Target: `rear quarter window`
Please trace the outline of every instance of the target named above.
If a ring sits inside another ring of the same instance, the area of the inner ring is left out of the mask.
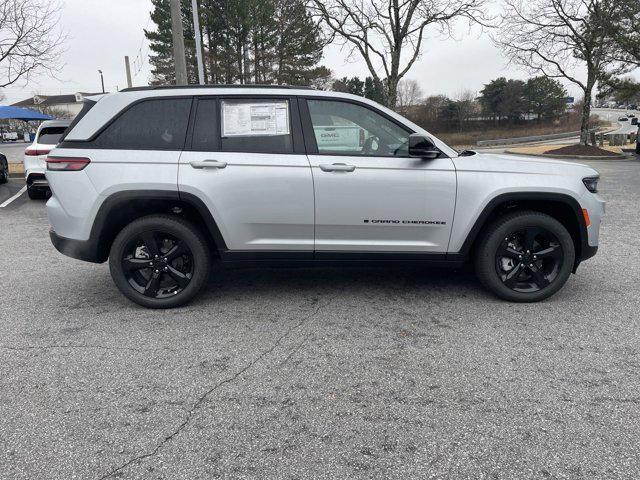
[[[134,104],[118,117],[101,132],[94,142],[97,147],[115,149],[181,150],[184,146],[192,100],[188,98],[164,98],[145,100]]]

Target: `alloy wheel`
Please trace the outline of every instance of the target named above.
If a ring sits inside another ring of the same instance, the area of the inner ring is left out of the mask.
[[[168,233],[159,231],[146,231],[137,236],[127,243],[121,263],[125,277],[130,285],[137,291],[147,297],[160,299],[176,295],[185,289],[189,284],[193,276],[194,261],[192,252],[182,240]]]
[[[514,291],[526,293],[539,291],[549,286],[557,277],[563,263],[564,255],[560,242],[555,235],[543,228],[531,226],[518,229],[507,235],[498,247],[495,257],[495,267],[501,281],[509,288]]]

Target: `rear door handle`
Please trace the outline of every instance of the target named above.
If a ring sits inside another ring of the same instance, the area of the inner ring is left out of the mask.
[[[192,167],[198,169],[208,168],[212,168],[221,169],[227,167],[227,162],[210,159],[208,160],[196,160],[189,162]]]
[[[348,165],[343,163],[335,163],[333,164],[320,164],[319,166],[322,171],[329,172],[339,171],[340,172],[352,172],[356,170],[356,166],[352,165]]]

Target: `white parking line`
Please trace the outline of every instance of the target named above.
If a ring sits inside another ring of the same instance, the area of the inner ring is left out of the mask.
[[[25,185],[24,187],[13,196],[11,197],[1,204],[0,203],[0,208],[2,208],[6,207],[11,203],[18,198],[28,189]]]

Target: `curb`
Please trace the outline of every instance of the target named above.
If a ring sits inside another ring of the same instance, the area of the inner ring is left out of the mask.
[[[563,132],[551,134],[520,137],[514,137],[501,139],[481,140],[477,141],[475,147],[494,147],[516,145],[526,143],[542,142],[546,140],[561,140],[567,138],[572,138],[580,135],[580,131],[575,131],[571,132]],[[606,133],[606,131],[600,131],[594,129],[589,132],[602,133]]]

